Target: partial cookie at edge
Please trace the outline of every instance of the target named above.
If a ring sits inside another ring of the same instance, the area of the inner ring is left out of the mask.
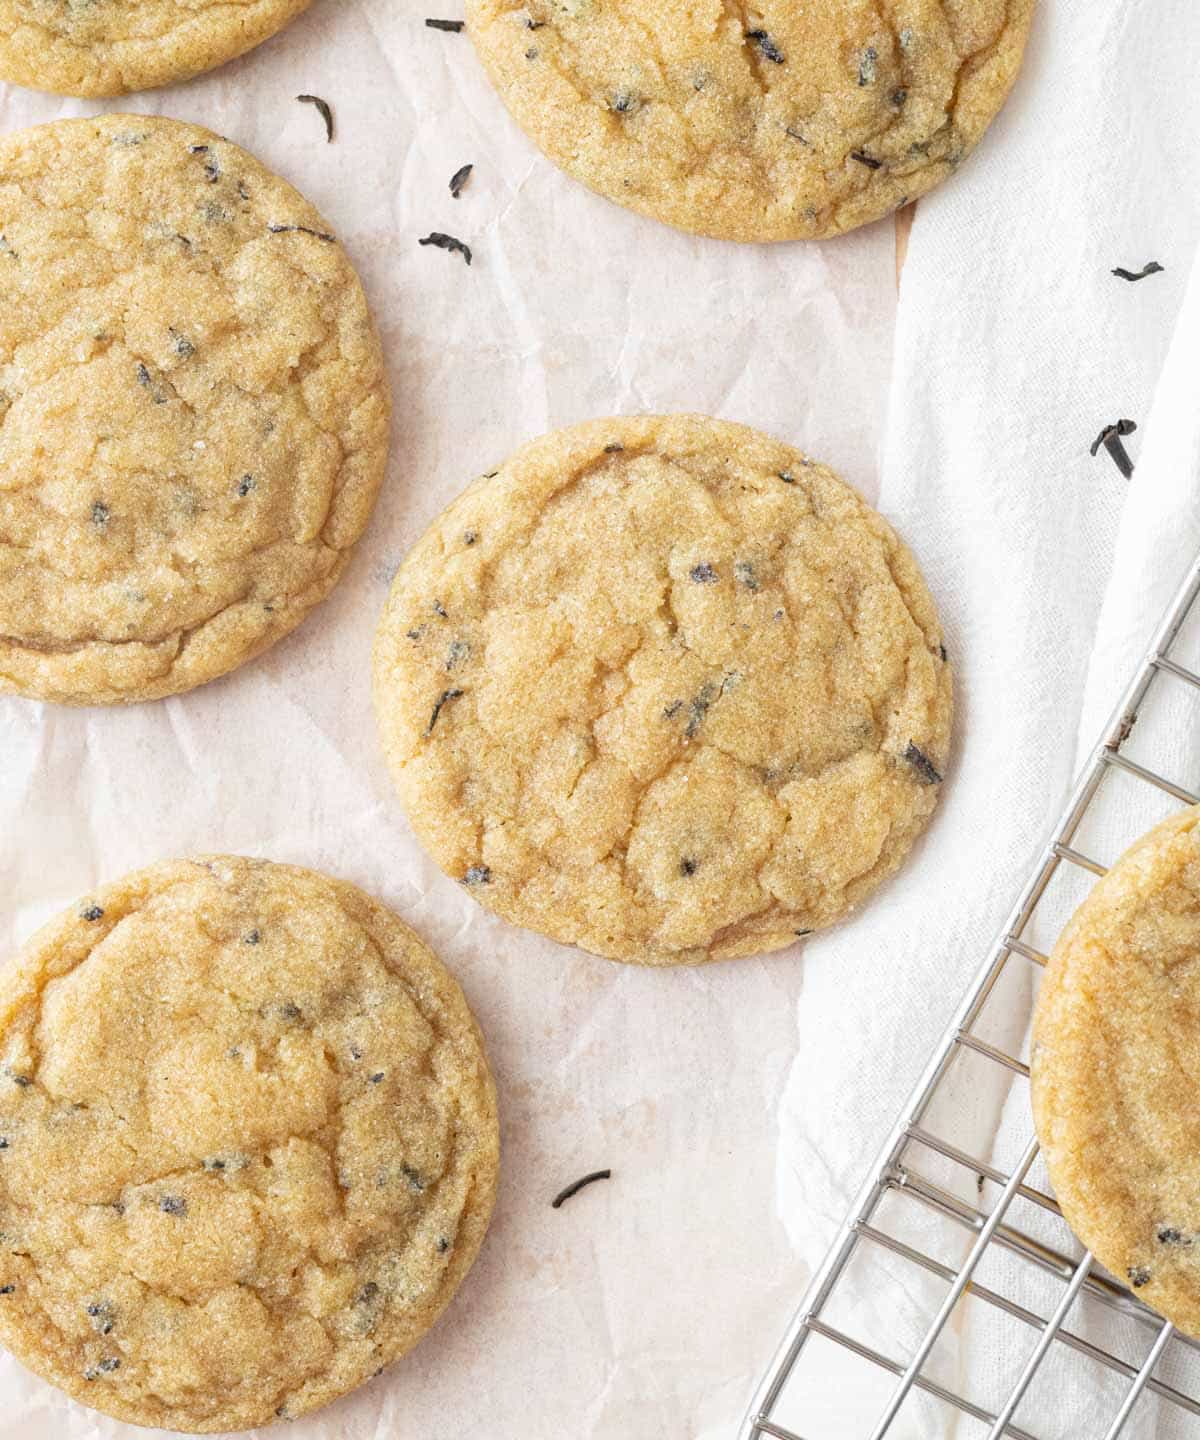
[[[1032,1097],[1037,1130],[1055,1194],[1070,1227],[1103,1265],[1184,1332],[1200,1337],[1200,1125],[1194,1115],[1195,1080],[1200,1071],[1200,808],[1190,808],[1168,818],[1134,843],[1095,886],[1054,947],[1038,999],[1033,1034]]]
[[[312,0],[241,0],[234,6],[226,0],[207,0],[183,8],[174,0],[112,0],[88,6],[45,0],[0,0],[0,79],[34,89],[85,97],[117,96],[187,79],[234,59],[271,37],[312,4]]]
[[[635,28],[611,0],[467,0],[468,27],[487,74],[517,122],[554,163],[611,200],[687,231],[733,240],[764,241],[826,237],[863,225],[918,197],[952,173],[981,138],[1006,98],[1020,67],[1035,0],[967,0],[947,8],[940,0],[907,0],[882,6],[809,5],[783,0],[752,12],[711,0],[681,9],[660,1],[642,4]]]

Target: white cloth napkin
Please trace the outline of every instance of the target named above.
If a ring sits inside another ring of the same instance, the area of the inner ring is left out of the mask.
[[[880,506],[915,549],[941,608],[958,677],[958,745],[938,817],[908,868],[851,926],[810,942],[797,1020],[798,1048],[782,1112],[778,1171],[779,1205],[797,1243],[815,1263],[872,1164],[876,1151],[990,944],[1200,539],[1200,409],[1196,402],[1200,280],[1195,283],[1164,371],[1200,230],[1200,88],[1200,13],[1191,0],[1137,7],[1114,0],[1056,0],[1039,7],[1023,77],[985,146],[957,180],[920,204],[902,289]],[[974,1301],[940,1341],[932,1371],[940,1382],[995,1409],[1037,1337],[1033,1329],[996,1328]],[[945,1286],[893,1265],[907,1291],[880,1284],[877,1271],[851,1272],[840,1313],[892,1356],[906,1362]],[[780,1412],[806,1435],[866,1436],[894,1382],[858,1383],[863,1370],[821,1347],[822,1381]],[[966,1065],[955,1083],[962,1149],[1011,1164],[1015,1139],[1029,1136],[1027,1089],[985,1082],[986,1065]],[[1041,1437],[1102,1435],[1121,1394],[1101,1386],[1043,1388],[1016,1417]],[[985,1428],[914,1396],[889,1434],[900,1438],[985,1434]],[[1143,426],[1125,442],[1141,466],[1129,485],[1103,451],[1093,460],[1087,449],[1102,425],[1127,416]],[[1190,736],[1163,763],[1183,784],[1200,785],[1194,704]],[[1020,1054],[1025,1012],[1014,997],[1013,1024],[987,1037]],[[1156,259],[1166,271],[1132,285],[1109,273],[1118,264],[1135,270]],[[1118,813],[1091,836],[1105,862],[1103,841],[1130,819]],[[1046,1316],[1062,1291],[1051,1284],[1039,1303]],[[1081,1394],[1095,1397],[1092,1411],[1071,1410]],[[834,1428],[803,1428],[810,1412]]]

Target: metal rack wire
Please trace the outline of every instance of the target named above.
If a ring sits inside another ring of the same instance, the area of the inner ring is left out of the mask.
[[[1200,801],[1185,785],[1131,756],[1156,754],[1152,726],[1180,725],[1180,703],[1198,706],[1189,722],[1200,734],[1200,643],[1191,665],[1181,661],[1182,639],[1200,628],[1200,556],[1190,569],[999,936],[914,1091],[803,1301],[746,1417],[739,1440],[865,1440],[943,1434],[1046,1440],[1036,1387],[1053,1383],[1056,1414],[1071,1408],[1066,1385],[1079,1393],[1069,1433],[1073,1440],[1116,1440],[1132,1421],[1186,1421],[1200,1437],[1200,1346],[1152,1312],[1080,1247],[1065,1225],[1041,1169],[1027,1094],[1029,1067],[1010,1040],[1027,1035],[1038,978],[1058,930],[1105,866],[1085,852],[1089,817],[1106,785],[1138,786],[1160,812]],[[986,1325],[1009,1327],[991,1349],[1008,1357],[1012,1368],[990,1361],[987,1394],[974,1394],[961,1365],[936,1364],[940,1342],[961,1333],[965,1308],[986,1311]],[[1000,1078],[1004,1091],[1010,1143],[1008,1156],[978,1156],[966,1150],[953,1120],[965,1097]],[[1158,816],[1134,822],[1139,810],[1126,794],[1121,810],[1130,833],[1118,836],[1114,857]],[[852,1289],[871,1298],[870,1314],[842,1299]],[[869,1284],[848,1281],[855,1266],[869,1274]],[[846,1366],[861,1366],[861,1379],[846,1381]]]

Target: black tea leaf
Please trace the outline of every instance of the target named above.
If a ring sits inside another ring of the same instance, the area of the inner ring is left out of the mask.
[[[564,1188],[552,1201],[552,1208],[560,1208],[565,1201],[571,1198],[586,1186],[596,1181],[611,1179],[612,1170],[607,1168],[587,1174]]]
[[[325,125],[327,138],[327,143],[332,143],[334,136],[334,122],[331,106],[323,99],[315,95],[307,94],[301,94],[296,96],[298,102],[309,104],[313,105],[318,111]]]
[[[473,259],[470,247],[455,237],[442,232],[434,232],[419,239],[418,243],[422,246],[432,246],[454,253],[461,253],[466,263],[469,267]]]

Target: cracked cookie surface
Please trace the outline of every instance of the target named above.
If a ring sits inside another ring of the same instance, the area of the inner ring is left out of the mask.
[[[160,863],[91,895],[37,934],[0,980],[0,1338],[21,1361],[80,1401],[126,1421],[189,1431],[241,1429],[304,1413],[341,1395],[411,1348],[437,1319],[477,1255],[492,1209],[499,1160],[495,1095],[479,1033],[458,985],[399,918],[354,887],[298,868],[234,857]]]
[[[758,6],[727,0],[652,0],[467,0],[468,27],[487,73],[519,124],[554,162],[607,198],[688,231],[744,242],[826,237],[862,225],[923,194],[950,174],[981,137],[1008,95],[1022,57],[1035,0],[770,0]]]
[[[314,207],[240,148],[199,127],[153,117],[113,115],[55,123],[0,137],[0,688],[67,704],[146,700],[183,691],[236,667],[290,631],[333,588],[370,513],[388,455],[389,402],[380,347],[358,277]]]
[[[1184,1332],[1200,1337],[1200,1124],[1194,1100],[1200,1069],[1200,807],[1170,817],[1135,843],[1093,888],[1056,944],[1038,998],[1033,1035],[1032,1092],[1037,1130],[1056,1197],[1072,1230],[1109,1270]]]
[[[309,6],[309,0],[131,0],[0,0],[0,79],[39,90],[85,97],[114,96],[181,81],[239,56],[270,37]]]
[[[398,571],[376,638],[373,687],[384,749],[413,828],[443,869],[502,917],[604,956],[646,964],[690,963],[769,951],[841,918],[898,866],[933,810],[949,748],[952,684],[933,603],[911,556],[886,523],[829,469],[747,427],[688,415],[592,421],[540,438],[470,486],[432,525]]]

